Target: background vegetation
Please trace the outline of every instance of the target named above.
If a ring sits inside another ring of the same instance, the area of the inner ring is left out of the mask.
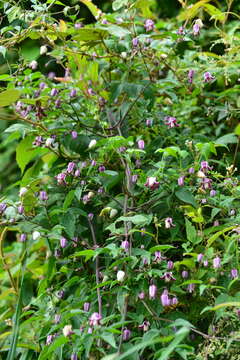
[[[239,343],[240,290],[239,285],[239,235],[240,231],[239,194],[239,90],[240,86],[239,63],[239,12],[240,4],[236,1],[156,1],[152,0],[78,1],[33,1],[1,2],[0,74],[1,164],[0,307],[0,360],[75,359],[131,360],[222,359],[236,360],[240,358]]]

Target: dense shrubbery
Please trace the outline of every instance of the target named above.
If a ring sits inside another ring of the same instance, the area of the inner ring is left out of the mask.
[[[10,24],[2,28],[1,53],[4,59],[15,49],[15,60],[11,59],[5,74],[0,76],[3,91],[0,95],[1,118],[15,121],[4,131],[2,147],[16,151],[16,160],[21,173],[14,183],[4,183],[0,207],[1,217],[1,284],[0,359],[102,359],[106,360],[169,359],[238,359],[240,301],[238,247],[240,229],[238,155],[240,128],[238,124],[239,90],[239,18],[231,10],[230,0],[221,9],[207,1],[194,2],[191,7],[179,0],[183,7],[177,18],[170,21],[156,19],[152,2],[120,0],[113,1],[113,14],[104,14],[89,0],[81,0],[97,20],[95,25],[82,26],[79,13],[64,9],[64,14],[69,20],[55,22],[50,12],[51,2],[19,14],[20,23],[15,24],[16,16],[10,6],[5,9]],[[51,63],[55,64],[57,74],[46,70]]]

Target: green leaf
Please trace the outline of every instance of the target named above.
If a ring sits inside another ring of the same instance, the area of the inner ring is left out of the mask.
[[[128,3],[128,0],[116,0],[112,3],[112,7],[114,11],[116,11],[123,7],[124,5],[125,7]]]
[[[1,46],[0,47],[0,55],[1,53],[4,58],[5,58],[7,49],[5,48],[7,47]]]
[[[240,134],[240,122],[236,127],[234,131],[235,134],[239,136]]]
[[[175,192],[176,197],[180,200],[186,203],[190,204],[194,207],[195,207],[196,209],[197,205],[196,201],[192,193],[188,190],[184,188],[181,188]]]
[[[75,190],[70,190],[72,191],[68,192],[68,194],[67,194],[63,204],[63,210],[66,211],[71,204],[74,198],[75,194]]]
[[[120,26],[115,25],[111,25],[103,28],[105,29],[105,30],[112,35],[116,36],[117,37],[122,38],[126,36],[127,35],[131,34],[131,32],[125,28],[124,28]]]
[[[239,309],[240,305],[240,302],[236,302],[232,301],[233,302],[230,302],[219,304],[209,309],[210,310],[215,311],[225,307],[238,307]]]
[[[115,339],[113,334],[109,332],[105,331],[102,335],[101,333],[101,338],[106,342],[112,346],[113,348],[117,348]]]
[[[194,244],[196,242],[197,238],[197,233],[195,228],[190,221],[186,218],[185,217],[186,231],[187,235],[187,239],[192,243]]]
[[[117,219],[116,222],[123,221],[127,221],[131,222],[136,225],[140,226],[149,225],[151,223],[152,219],[152,214],[148,215],[138,214],[140,215],[128,216],[122,216]]]
[[[231,226],[219,231],[213,235],[209,238],[207,243],[207,247],[210,247],[215,240],[216,240],[222,235],[226,232],[227,232],[237,227],[236,226],[236,225],[232,226]]]
[[[53,356],[49,355],[52,354],[55,350],[59,348],[68,342],[70,340],[62,335],[58,337],[54,340],[54,341],[49,347],[45,346],[44,350],[40,355],[38,358],[38,360],[42,360],[49,359]]]
[[[72,257],[85,256],[85,262],[92,258],[95,254],[95,251],[90,249],[89,250],[85,250],[78,252],[74,253],[74,255],[71,255],[71,259]]]
[[[99,10],[95,4],[93,4],[92,0],[80,0],[80,2],[86,5],[92,14],[95,18],[98,18],[101,13],[102,13],[100,9]]]
[[[77,30],[77,35],[75,36],[74,37],[75,40],[80,41],[98,41],[104,39],[108,33],[106,30],[101,28],[102,29],[94,28],[96,29],[88,28],[90,29],[84,28]]]
[[[174,246],[170,245],[157,245],[153,247],[151,247],[149,251],[152,253],[156,251],[160,251],[165,250],[172,248],[176,248]]]
[[[20,96],[20,91],[15,89],[11,89],[4,91],[0,93],[0,107],[8,106],[13,103],[17,101]]]
[[[38,147],[34,149],[32,144],[34,140],[34,136],[26,136],[18,145],[16,149],[16,160],[18,165],[23,173],[25,168],[29,162],[33,160],[36,156],[45,154],[50,151],[47,149],[43,149]]]
[[[172,354],[177,347],[189,333],[190,329],[191,328],[186,327],[182,327],[179,331],[176,332],[174,340],[166,347],[162,350],[161,349],[161,353],[160,357],[157,358],[157,360],[168,360],[170,355]]]
[[[224,22],[225,18],[225,13],[223,13],[218,9],[214,6],[210,4],[204,4],[204,9],[211,15],[211,19],[219,20],[220,22]]]
[[[216,140],[215,139],[215,144],[222,145],[232,144],[237,143],[237,137],[236,135],[232,133],[233,134],[228,134],[221,137]]]

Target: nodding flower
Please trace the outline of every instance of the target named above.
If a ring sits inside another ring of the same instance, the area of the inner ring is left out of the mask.
[[[159,188],[160,183],[156,180],[156,177],[148,177],[146,183],[143,185],[145,186],[151,189],[151,190],[155,190],[155,189]]]
[[[169,128],[179,127],[180,126],[177,122],[177,119],[174,117],[169,116],[165,117],[165,123],[168,127]]]
[[[149,299],[155,299],[156,297],[157,292],[157,288],[156,285],[153,284],[149,286]]]
[[[100,325],[100,321],[102,320],[102,316],[98,313],[96,312],[92,314],[89,320],[89,325],[92,326]]]
[[[165,228],[168,229],[174,227],[176,226],[173,224],[173,219],[171,217],[167,217],[165,220]]]
[[[145,22],[144,26],[147,32],[148,31],[152,31],[154,28],[154,23],[151,19],[147,19]]]
[[[169,306],[171,302],[169,297],[168,295],[168,291],[169,290],[165,289],[162,294],[161,296],[161,300],[162,306]]]

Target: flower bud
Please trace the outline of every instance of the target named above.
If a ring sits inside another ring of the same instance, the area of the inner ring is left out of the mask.
[[[88,312],[90,308],[90,303],[89,302],[85,302],[83,307],[85,312]]]
[[[27,235],[24,233],[23,232],[20,236],[20,242],[25,242],[27,238]]]
[[[131,331],[127,329],[124,329],[123,332],[122,336],[123,340],[124,341],[130,340],[129,339],[131,335]]]
[[[77,132],[73,130],[71,133],[72,139],[76,139],[78,135],[78,133]]]
[[[34,241],[40,238],[41,235],[40,232],[36,231],[34,231],[32,235],[32,237]]]
[[[46,45],[44,45],[40,47],[40,55],[42,55],[46,54],[48,50]]]
[[[168,261],[167,264],[167,269],[169,270],[173,269],[174,265],[175,264],[171,261]]]
[[[65,248],[67,245],[67,239],[63,237],[61,237],[60,240],[60,244],[61,248]]]
[[[139,299],[142,300],[145,298],[145,293],[143,291],[139,293],[138,296]]]
[[[53,88],[50,93],[50,96],[54,97],[59,94],[57,93],[59,92],[58,89],[54,88]]]
[[[117,279],[119,282],[123,282],[125,278],[125,272],[121,270],[120,269],[117,273]]]
[[[109,218],[113,218],[117,215],[118,211],[118,210],[114,208],[112,209],[111,210],[109,216]]]
[[[38,66],[38,64],[36,60],[34,60],[30,62],[29,66],[32,70],[36,70]]]
[[[76,97],[77,93],[76,89],[72,89],[70,92],[70,96],[71,98]]]
[[[169,306],[170,304],[170,300],[168,295],[168,291],[169,290],[165,289],[162,294],[161,296],[161,300],[162,306]]]
[[[40,191],[39,195],[39,199],[42,201],[47,201],[48,200],[48,196],[46,192],[47,191]]]
[[[188,275],[188,271],[185,270],[181,272],[183,273],[181,274],[183,279],[184,279],[188,278],[189,274]]]
[[[197,260],[199,262],[201,262],[203,258],[203,254],[201,252],[199,255],[198,253]]]
[[[20,215],[24,213],[24,206],[23,205],[19,205],[17,209],[18,210],[18,214],[20,214]]]
[[[149,286],[149,299],[155,299],[156,297],[157,289],[156,285],[153,284]]]
[[[64,336],[67,337],[71,336],[73,333],[72,329],[72,325],[65,325],[62,331]]]
[[[213,259],[213,268],[216,269],[221,267],[221,261],[220,257],[217,256],[217,257]]]
[[[21,197],[25,195],[27,193],[28,189],[26,187],[22,187],[21,189],[20,187],[19,196]]]
[[[138,143],[138,148],[140,149],[144,149],[145,145],[144,140],[139,140]]]

